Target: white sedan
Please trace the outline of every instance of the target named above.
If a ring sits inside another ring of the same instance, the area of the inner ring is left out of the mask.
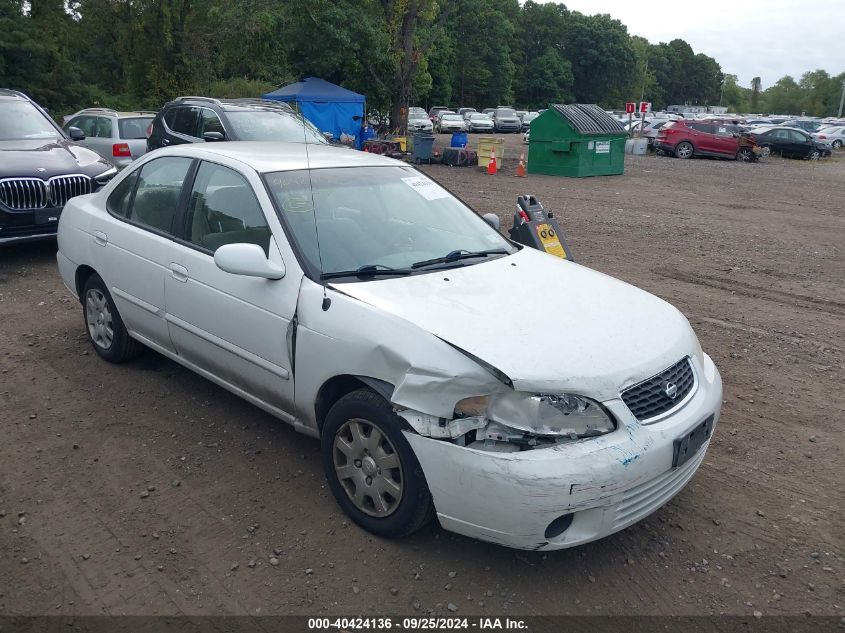
[[[398,537],[417,530],[435,515],[445,529],[516,548],[557,550],[607,536],[654,512],[683,488],[701,464],[721,409],[721,376],[679,311],[659,298],[583,266],[511,242],[443,188],[406,164],[376,155],[323,146],[231,142],[174,146],[145,155],[97,193],[72,198],[63,212],[58,231],[58,265],[65,285],[81,302],[85,325],[95,351],[108,362],[126,361],[148,346],[320,440],[324,471],[336,500],[355,522],[379,536]]]

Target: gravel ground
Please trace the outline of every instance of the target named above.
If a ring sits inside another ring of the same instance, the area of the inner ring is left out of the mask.
[[[321,472],[318,444],[227,392],[152,352],[125,366],[108,366],[89,349],[79,306],[63,288],[55,268],[55,243],[14,247],[0,252],[0,417],[4,434],[0,457],[0,614],[460,614],[843,614],[845,601],[843,454],[845,280],[845,154],[817,163],[771,159],[757,164],[628,156],[625,176],[581,180],[512,176],[522,137],[511,136],[502,173],[493,178],[477,168],[423,167],[479,210],[497,212],[509,227],[517,194],[531,192],[558,216],[578,261],[635,284],[670,301],[685,313],[724,376],[723,416],[699,474],[671,503],[638,524],[599,543],[547,554],[514,551],[452,535],[434,525],[404,541],[381,541],[350,524],[334,503]]]

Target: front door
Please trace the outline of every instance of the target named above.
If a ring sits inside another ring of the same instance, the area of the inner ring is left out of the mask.
[[[270,280],[224,272],[214,264],[214,251],[224,244],[249,243],[261,245],[271,261],[284,264],[254,187],[261,187],[257,175],[253,174],[254,184],[234,168],[203,161],[197,171],[182,223],[183,240],[172,244],[165,284],[167,319],[170,334],[178,353],[191,363],[283,412],[293,412],[293,370],[288,331],[295,312],[301,277],[293,266],[281,280]]]

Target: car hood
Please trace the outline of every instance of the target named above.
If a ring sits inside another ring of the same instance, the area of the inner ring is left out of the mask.
[[[331,284],[334,289],[411,322],[508,376],[517,390],[561,392],[566,389],[602,400],[617,398],[620,390],[666,369],[683,357],[701,353],[697,340],[685,317],[670,304],[633,286],[593,270],[526,247],[513,255],[462,267],[406,277],[363,282]]]
[[[81,173],[92,177],[98,175],[109,168],[110,164],[105,161],[95,152],[65,139],[31,139],[0,141],[0,178],[17,177],[31,177],[35,176],[47,179],[53,176],[74,173]]]

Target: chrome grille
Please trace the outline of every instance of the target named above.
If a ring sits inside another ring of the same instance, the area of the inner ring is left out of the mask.
[[[0,180],[0,202],[9,209],[18,210],[43,209],[47,204],[47,191],[46,184],[43,180],[36,178],[10,178]]]
[[[622,399],[634,416],[640,421],[645,421],[658,416],[670,410],[682,402],[692,389],[695,383],[694,373],[689,358],[685,357],[679,362],[665,370],[625,390],[621,394]],[[673,390],[670,385],[675,385]]]
[[[92,188],[92,181],[89,177],[82,175],[70,175],[66,176],[57,176],[49,179],[50,199],[54,207],[63,207],[69,199],[75,196],[86,194],[91,192]]]

